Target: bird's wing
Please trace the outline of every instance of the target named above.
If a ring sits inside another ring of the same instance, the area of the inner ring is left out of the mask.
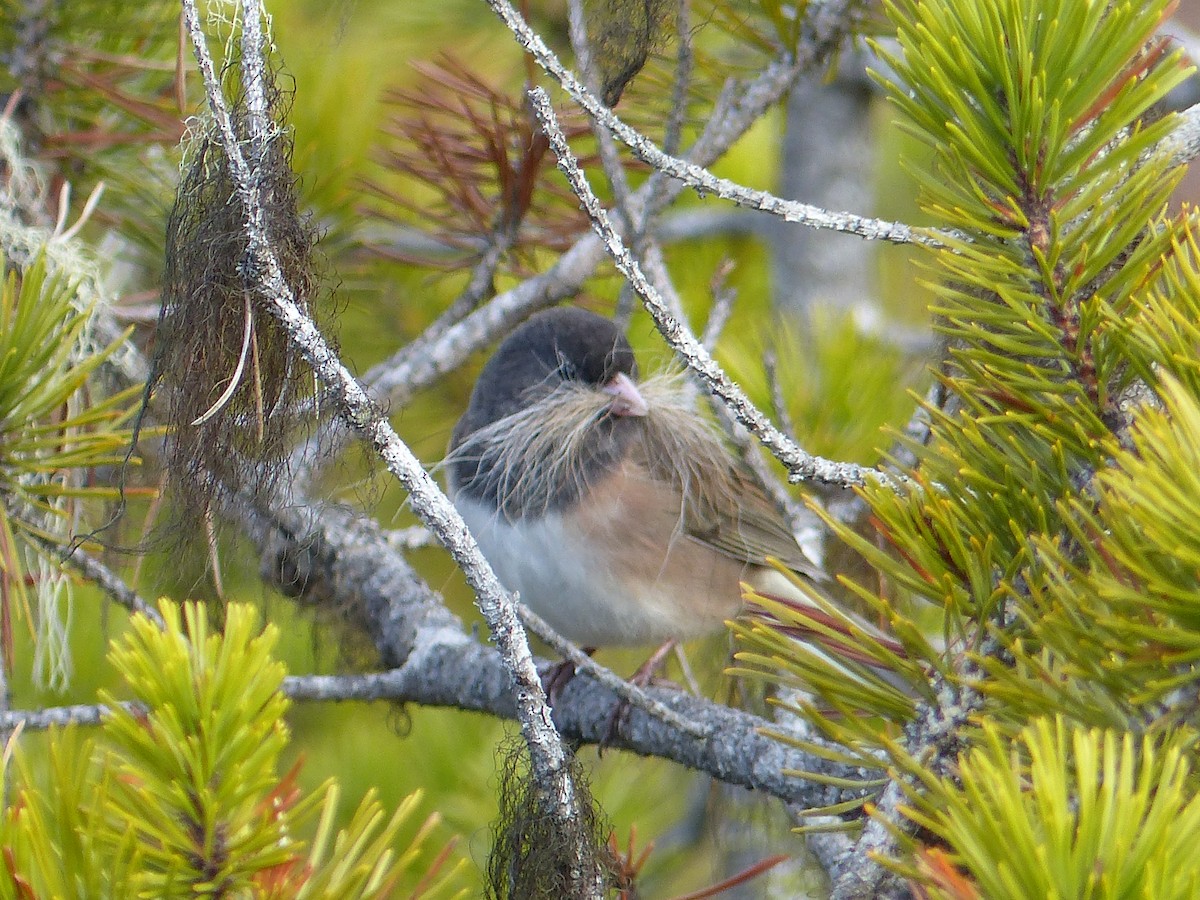
[[[740,470],[731,459],[730,464],[735,467],[726,477],[732,481],[737,493],[719,490],[684,503],[684,530],[692,537],[735,559],[760,565],[772,558],[798,573],[817,581],[828,580],[800,549],[795,536],[785,523],[780,513],[749,473]]]
[[[670,486],[679,502],[681,531],[689,537],[738,562],[763,565],[772,557],[796,572],[817,581],[827,579],[804,554],[785,520],[748,470],[732,456],[710,426],[693,413],[656,419],[656,411],[638,423],[639,429],[628,447],[633,462],[643,467],[652,481]]]

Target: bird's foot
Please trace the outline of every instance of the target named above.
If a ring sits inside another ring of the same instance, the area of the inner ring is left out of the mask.
[[[553,665],[541,674],[542,687],[546,694],[548,703],[553,706],[564,689],[576,675],[576,666],[570,659],[565,659],[559,663]],[[589,656],[595,653],[595,648],[582,648],[583,652]]]
[[[628,682],[643,689],[653,683],[655,677],[662,668],[668,655],[674,650],[678,643],[676,639],[670,639],[662,644],[630,678]]]
[[[628,680],[631,685],[640,688],[649,686],[663,666],[667,657],[674,649],[678,642],[672,639],[662,644],[637,670]],[[604,737],[600,741],[598,748],[601,753],[617,738],[629,715],[631,705],[627,699],[620,699],[610,714]]]

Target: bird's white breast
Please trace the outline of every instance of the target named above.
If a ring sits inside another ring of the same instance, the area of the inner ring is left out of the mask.
[[[711,631],[721,620],[689,622],[680,607],[691,598],[680,598],[666,584],[634,585],[624,578],[620,558],[605,549],[612,545],[564,526],[564,515],[552,511],[539,517],[511,522],[467,496],[459,494],[452,499],[501,582],[561,634],[582,646],[633,645],[656,643],[672,637],[691,637]]]

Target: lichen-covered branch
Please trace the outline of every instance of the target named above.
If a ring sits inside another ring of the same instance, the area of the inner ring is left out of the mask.
[[[571,73],[507,0],[488,0],[489,4],[522,45],[537,61],[590,116],[629,148],[639,158],[659,172],[679,180],[702,195],[714,195],[746,207],[768,211],[790,222],[854,234],[869,239],[885,240],[897,243],[937,243],[902,223],[888,222],[846,212],[832,212],[805,203],[787,200],[715,176],[700,164],[667,154],[646,137],[624,123]],[[824,56],[844,38],[852,18],[849,2],[831,2],[818,5],[823,9],[806,8],[805,13],[813,23],[810,38],[801,48],[812,60]]]
[[[237,137],[194,2],[184,0],[185,23],[203,79],[214,126],[245,213],[244,235],[247,243],[247,279],[337,403],[340,417],[373,448],[409,493],[413,510],[439,537],[466,575],[512,679],[518,716],[529,752],[540,809],[568,834],[577,831],[578,793],[570,775],[569,757],[555,729],[524,632],[511,599],[487,563],[455,509],[327,343],[313,322],[300,310],[272,249],[264,217],[261,190],[252,161],[262,149],[255,149],[256,129],[252,128],[248,154]],[[261,59],[261,7],[254,1],[243,6],[243,47],[242,74],[250,101],[259,93],[266,68]],[[601,895],[602,875],[581,847],[578,870],[571,879],[585,897]]]

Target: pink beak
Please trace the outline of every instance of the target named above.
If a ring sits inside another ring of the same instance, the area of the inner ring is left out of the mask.
[[[614,397],[610,404],[609,409],[614,416],[646,416],[650,408],[632,380],[623,373],[619,373],[600,389],[604,392]]]

